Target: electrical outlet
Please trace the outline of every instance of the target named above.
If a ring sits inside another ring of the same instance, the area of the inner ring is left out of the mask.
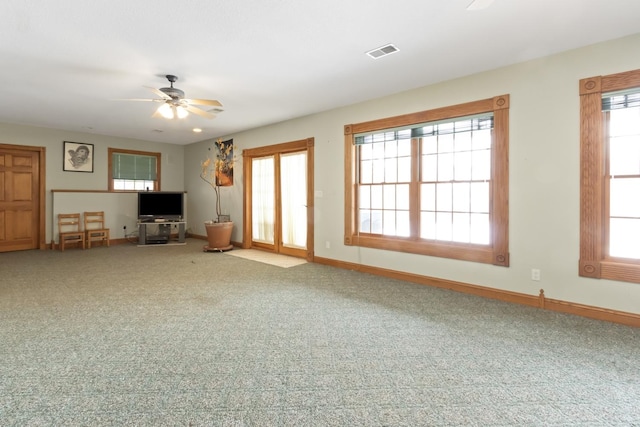
[[[536,281],[540,281],[541,279],[541,273],[540,269],[533,268],[532,270],[531,268],[531,280]]]

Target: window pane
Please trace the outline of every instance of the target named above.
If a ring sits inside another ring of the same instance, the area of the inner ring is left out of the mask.
[[[384,218],[383,223],[383,235],[396,235],[396,212],[391,210],[385,210],[383,214]]]
[[[397,155],[400,157],[407,156],[411,156],[411,140],[409,139],[403,139],[398,141],[398,151]]]
[[[610,139],[610,175],[636,175],[640,174],[640,135],[631,135],[633,136],[616,137]]]
[[[636,219],[611,218],[610,223],[610,232],[609,236],[610,240],[609,255],[614,257],[618,257],[640,259],[640,220]]]
[[[454,136],[453,132],[448,134],[438,136],[438,153],[449,153],[453,152],[454,144],[453,145],[454,140]],[[444,125],[439,125],[442,126]]]
[[[275,160],[274,156],[264,156],[266,157],[252,159],[252,193],[251,198],[252,202],[251,206],[252,212],[252,240],[267,243],[273,244],[275,240],[275,195],[276,191],[275,182]]]
[[[114,189],[117,190],[124,190],[124,180],[114,179]]]
[[[452,184],[448,183],[444,183],[440,184],[437,184],[436,188],[437,194],[437,202],[436,207],[438,211],[452,211]]]
[[[363,185],[362,184],[359,188],[359,207],[363,209],[369,209],[371,206],[371,198],[370,194],[371,190],[371,186]]]
[[[398,182],[411,182],[411,157],[402,157],[398,159]]]
[[[623,179],[612,179],[610,182],[610,216],[615,217],[640,217],[640,178],[625,178]]]
[[[372,161],[368,160],[365,160],[360,162],[360,182],[365,184],[372,183],[373,181],[373,166]]]
[[[471,138],[472,132],[462,132],[455,134],[454,147],[456,152],[467,151],[471,150]]]
[[[452,144],[453,140],[454,124],[453,122],[447,122],[445,123],[439,123],[433,128],[436,128],[439,135],[439,142],[441,143],[448,140],[442,136],[450,137],[449,140]],[[441,148],[440,153],[444,149],[445,151],[451,151],[453,145],[449,150],[443,147],[439,147]]]
[[[453,192],[453,200],[452,205],[455,212],[470,212],[470,183],[454,183],[452,188]]]
[[[490,129],[483,130],[477,131],[472,132],[472,145],[474,150],[485,149],[491,149],[491,134],[492,130]]]
[[[451,241],[452,237],[452,214],[448,213],[438,212],[436,215],[436,239],[438,240]]]
[[[139,180],[115,179],[113,179],[113,189],[123,191],[154,191],[156,190],[154,181]]]
[[[375,183],[380,183],[384,182],[384,159],[375,159],[377,160],[373,160],[373,173],[372,182]]]
[[[471,212],[480,213],[489,213],[489,183],[485,182],[474,183],[475,182],[470,185],[471,208]]]
[[[452,240],[457,242],[469,243],[470,225],[470,215],[466,213],[453,213],[453,229]]]
[[[360,159],[363,160],[370,160],[372,157],[372,144],[364,144],[359,146],[360,148]]]
[[[421,211],[436,211],[435,196],[435,184],[421,184]]]
[[[421,238],[435,240],[435,231],[436,227],[435,220],[435,212],[421,212],[420,235]]]
[[[396,186],[396,208],[400,210],[410,210],[410,205],[409,184],[400,184]]]
[[[490,180],[490,150],[483,150],[481,151],[472,151],[472,180]]]
[[[472,213],[471,216],[470,239],[470,243],[481,244],[490,244],[490,231],[489,214],[476,214]]]
[[[454,168],[454,179],[458,181],[471,180],[471,154],[470,150],[465,152],[455,153],[454,161],[455,159]]]
[[[394,140],[393,141],[389,141],[385,142],[385,158],[393,158],[397,157],[397,142],[398,141]]]
[[[422,181],[428,182],[432,182],[437,181],[437,177],[438,157],[437,155],[429,155],[423,156],[422,169]]]
[[[383,201],[382,186],[378,185],[374,186],[371,186],[371,207],[374,209],[382,209],[383,207]]]
[[[396,196],[395,185],[384,185],[383,190],[383,204],[384,202],[383,209],[396,209]]]
[[[372,158],[375,159],[383,159],[384,157],[384,143],[375,143],[377,144],[372,144]]]
[[[389,183],[398,181],[397,176],[397,162],[396,158],[392,158],[390,159],[386,159],[385,162],[385,172],[384,170],[385,178],[385,182]]]
[[[370,233],[371,231],[371,211],[369,210],[361,209],[360,212],[360,224],[359,231],[362,233]]]
[[[612,110],[610,113],[610,135],[613,136],[636,135],[640,134],[640,110],[639,106],[634,108],[627,108]]]
[[[453,180],[453,153],[447,154],[440,154],[438,157],[438,181],[449,181]]]
[[[378,234],[382,234],[382,211],[380,210],[374,210],[372,211],[371,212],[371,233]]]
[[[410,237],[410,219],[409,212],[403,210],[396,212],[396,218],[397,222],[396,227],[396,235],[403,237]]]
[[[438,140],[436,136],[430,136],[428,137],[424,137],[422,140],[422,153],[425,154],[434,154],[438,152]]]

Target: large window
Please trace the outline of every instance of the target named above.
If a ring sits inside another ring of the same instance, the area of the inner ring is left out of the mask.
[[[581,122],[581,221],[579,274],[586,277],[603,278],[640,283],[640,192],[640,70],[580,80]]]
[[[147,152],[117,149],[109,148],[108,152],[109,158],[109,191],[160,191],[160,153]]]
[[[345,244],[347,244],[475,261],[508,266],[508,95],[481,101],[369,122],[345,126],[346,170]]]

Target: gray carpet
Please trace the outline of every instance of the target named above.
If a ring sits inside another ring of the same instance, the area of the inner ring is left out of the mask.
[[[202,241],[188,239],[187,246],[143,247],[124,245],[86,250],[36,251],[0,254],[0,426],[554,426],[640,426],[640,330],[309,263],[285,269],[224,254],[202,252]]]

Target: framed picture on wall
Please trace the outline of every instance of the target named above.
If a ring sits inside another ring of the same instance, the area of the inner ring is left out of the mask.
[[[63,171],[82,172],[93,172],[93,166],[94,146],[92,144],[63,141]]]

